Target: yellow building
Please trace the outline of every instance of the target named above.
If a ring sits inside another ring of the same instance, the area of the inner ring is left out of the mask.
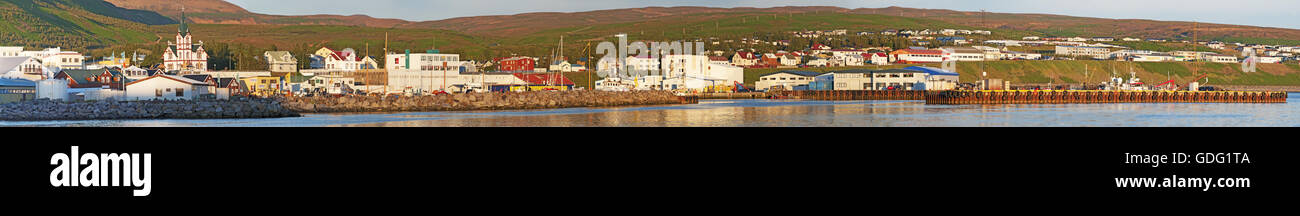
[[[249,77],[240,79],[244,82],[249,92],[247,94],[254,96],[266,97],[267,96],[276,95],[280,93],[281,77],[275,76],[259,76],[257,77]]]

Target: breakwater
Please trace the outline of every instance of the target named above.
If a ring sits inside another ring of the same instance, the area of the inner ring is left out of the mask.
[[[0,120],[11,121],[43,121],[66,120],[119,120],[142,119],[226,119],[300,117],[299,113],[284,108],[279,100],[275,99],[241,98],[229,100],[221,100],[125,101],[114,101],[110,100],[102,101],[74,102],[52,101],[47,99],[19,102],[0,105]]]
[[[1225,91],[1213,92],[1165,91],[1082,91],[1064,90],[1052,91],[1012,90],[1010,91],[944,91],[926,95],[925,99],[928,104],[1068,104],[1091,103],[1286,103],[1289,95],[1285,92],[1229,92]]]
[[[769,98],[769,94],[764,92],[743,92],[741,93],[695,93],[689,95],[697,96],[701,99],[765,99]]]
[[[294,97],[284,98],[284,107],[294,111],[308,113],[359,112],[392,112],[494,110],[537,109],[584,107],[632,106],[641,105],[690,104],[698,103],[699,96],[678,96],[668,91],[641,91],[619,92],[595,91],[541,91],[539,92],[505,92],[450,94],[427,96],[390,96],[382,97],[378,96],[308,97]]]

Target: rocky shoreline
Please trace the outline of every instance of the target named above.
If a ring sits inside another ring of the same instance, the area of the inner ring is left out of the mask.
[[[300,117],[299,113],[285,108],[278,99],[237,98],[230,100],[203,100],[187,101],[183,100],[163,101],[105,101],[73,102],[53,101],[46,99],[4,104],[0,105],[0,120],[9,121],[46,121],[69,120],[121,120],[144,119],[226,119],[261,118]]]
[[[329,96],[309,97],[248,98],[237,97],[230,100],[116,101],[63,102],[45,99],[5,104],[0,104],[0,121],[112,120],[157,119],[231,119],[301,117],[301,113],[384,112],[499,110],[537,109],[682,104],[698,103],[698,97],[680,97],[668,91],[607,92],[603,91],[567,91],[563,92],[503,92],[405,97],[353,96],[333,97]]]
[[[698,103],[698,99],[680,97],[669,91],[643,91],[621,92],[593,91],[572,91],[556,92],[545,91],[541,92],[500,92],[408,97],[347,96],[341,97],[293,97],[284,99],[284,107],[294,111],[304,113],[369,112],[397,112],[442,111],[496,110],[571,108],[576,107],[598,107],[621,106],[680,104]]]

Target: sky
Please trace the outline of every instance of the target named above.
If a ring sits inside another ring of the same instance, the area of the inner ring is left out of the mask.
[[[226,0],[254,12],[281,15],[302,15],[325,14],[347,15],[362,14],[380,18],[395,18],[413,21],[426,21],[468,16],[505,15],[534,12],[575,12],[610,9],[650,7],[692,6],[723,7],[834,6],[846,8],[876,8],[893,6],[966,11],[986,10],[990,12],[1013,13],[1039,13],[1091,17],[1125,19],[1148,19],[1170,21],[1192,21],[1300,29],[1300,1],[1292,0],[1067,0],[884,0],[362,0]]]

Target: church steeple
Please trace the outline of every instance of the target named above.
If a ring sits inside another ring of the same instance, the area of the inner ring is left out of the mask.
[[[178,32],[183,35],[187,35],[189,33],[189,29],[185,16],[185,9],[183,5],[182,4],[180,19],[180,23],[179,27]]]

